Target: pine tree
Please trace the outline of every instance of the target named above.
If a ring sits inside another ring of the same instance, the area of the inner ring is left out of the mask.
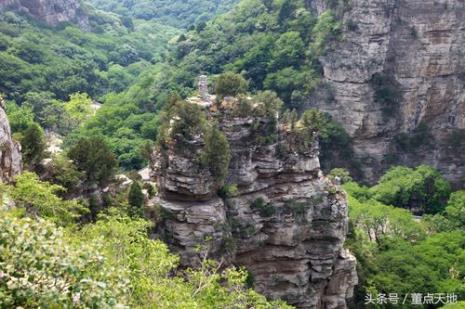
[[[209,166],[210,170],[212,174],[215,178],[217,183],[221,186],[226,178],[228,171],[230,161],[231,157],[230,148],[229,144],[224,134],[215,126],[209,133],[206,137],[205,143],[205,147],[204,151],[202,155],[202,161],[204,165]]]
[[[41,127],[37,123],[33,123],[25,130],[21,139],[22,152],[24,161],[27,166],[31,169],[36,168],[40,163],[44,157],[46,146],[45,138],[44,133]]]
[[[143,215],[143,210],[145,198],[141,188],[138,182],[134,181],[130,188],[130,190],[128,196],[128,202],[130,206],[130,209],[131,215],[136,216],[142,217]]]
[[[69,158],[74,162],[79,171],[84,172],[88,182],[92,183],[96,183],[100,185],[105,185],[113,176],[118,163],[114,155],[108,145],[102,137],[93,137],[91,138],[82,138],[71,148],[68,154]]]

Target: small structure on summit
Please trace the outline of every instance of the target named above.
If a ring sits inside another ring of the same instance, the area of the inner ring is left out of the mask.
[[[209,92],[208,85],[208,77],[205,75],[200,75],[198,78],[198,96],[189,98],[186,100],[190,103],[199,105],[203,107],[210,107],[212,104],[215,98],[215,96],[210,94]]]
[[[198,78],[198,89],[200,98],[204,101],[208,101],[212,98],[211,97],[208,90],[208,77],[205,75],[200,75]]]

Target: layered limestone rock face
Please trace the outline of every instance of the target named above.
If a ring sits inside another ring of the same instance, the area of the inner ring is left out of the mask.
[[[0,12],[8,9],[12,9],[26,13],[52,26],[56,26],[61,23],[68,22],[76,23],[83,28],[89,28],[89,22],[81,7],[81,2],[78,0],[0,0]]]
[[[298,141],[297,137],[285,126],[280,124],[275,117],[254,116],[254,111],[240,117],[228,108],[238,102],[228,99],[218,111],[214,105],[208,112],[210,122],[216,122],[228,140],[232,152],[226,183],[235,188],[219,197],[217,193],[219,187],[209,169],[199,161],[205,141],[201,135],[190,141],[188,149],[180,149],[175,141],[167,149],[154,151],[151,168],[159,189],[159,196],[152,202],[160,207],[163,219],[157,230],[180,255],[185,266],[196,266],[204,256],[222,261],[223,265],[236,265],[246,267],[252,275],[254,289],[273,299],[280,298],[300,308],[346,308],[346,299],[351,298],[357,279],[355,258],[343,248],[348,226],[348,212],[345,194],[334,184],[321,174],[318,156],[318,144],[314,137],[307,147]],[[272,138],[266,138],[270,131],[277,135]]]
[[[453,149],[465,141],[465,58],[463,54],[465,43],[465,2],[461,0],[351,0],[342,16],[343,29],[340,40],[331,44],[329,52],[321,59],[325,78],[333,92],[334,102],[314,101],[313,105],[329,113],[340,122],[354,139],[355,152],[363,162],[365,175],[372,181],[390,164],[386,158],[395,156],[395,163],[410,165],[428,164],[438,168],[454,183],[462,182],[465,171],[465,157]],[[396,146],[394,140],[402,133],[413,134],[422,124],[426,124],[434,138],[422,149],[412,149],[405,151]],[[387,116],[383,112],[383,104],[377,100],[373,80],[376,75],[384,77],[384,83],[392,83],[399,96],[393,112]],[[328,0],[309,0],[309,4],[321,14],[327,7]]]
[[[21,151],[20,144],[12,139],[11,135],[11,131],[9,123],[7,116],[5,112],[5,105],[3,100],[0,96],[0,182],[9,182],[13,180],[14,176],[18,175],[22,171],[22,166]]]

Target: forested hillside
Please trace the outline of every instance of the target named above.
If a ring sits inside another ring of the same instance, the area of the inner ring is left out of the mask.
[[[103,10],[116,13],[126,17],[131,17],[148,20],[154,19],[164,24],[170,25],[174,27],[185,28],[206,22],[212,18],[217,14],[223,13],[231,9],[239,0],[214,0],[216,1],[202,0],[185,1],[179,0],[172,1],[166,0],[157,0],[139,1],[125,0],[121,1],[117,0],[89,0],[95,7]]]

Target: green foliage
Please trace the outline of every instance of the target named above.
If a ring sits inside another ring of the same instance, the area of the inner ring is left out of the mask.
[[[117,163],[114,155],[103,138],[99,137],[92,137],[94,138],[81,139],[69,150],[68,154],[69,158],[73,161],[79,171],[84,173],[86,181],[90,183],[96,183],[100,185],[104,185],[113,177]]]
[[[157,65],[142,74],[136,83],[123,93],[107,95],[104,104],[90,120],[67,137],[66,144],[71,145],[81,138],[87,138],[98,135],[105,136],[112,150],[116,155],[121,166],[125,169],[139,169],[147,164],[147,158],[143,152],[147,144],[157,139],[160,125],[157,111],[168,101],[169,93],[174,90],[184,93],[182,89],[176,86],[163,72],[169,72],[168,67],[164,65]]]
[[[339,31],[341,26],[335,19],[330,11],[325,11],[320,15],[316,24],[312,31],[314,36],[314,40],[311,47],[316,56],[324,54],[327,43],[330,39],[337,35]]]
[[[350,174],[350,172],[343,168],[336,168],[332,170],[331,169],[329,176],[330,178],[334,179],[338,178],[342,184],[353,181],[353,179]]]
[[[434,138],[431,132],[429,127],[424,123],[420,123],[412,132],[406,133],[401,133],[395,137],[394,141],[396,145],[401,149],[399,150],[409,153],[413,153],[418,150],[418,148],[426,146],[430,146],[434,140]]]
[[[372,242],[380,243],[387,238],[396,238],[412,240],[424,238],[424,231],[422,226],[414,221],[411,213],[407,210],[385,205],[375,200],[361,201],[349,194],[349,213],[352,224],[356,225]]]
[[[30,216],[46,218],[60,225],[66,225],[75,222],[79,217],[85,213],[85,209],[76,200],[64,200],[58,196],[65,190],[62,186],[54,185],[41,181],[34,173],[26,172],[16,178],[14,185],[2,185],[1,190],[2,194],[7,194],[3,197],[14,201],[15,206],[25,210]]]
[[[231,157],[230,148],[229,144],[225,136],[217,127],[213,127],[208,133],[205,138],[205,146],[202,153],[201,158],[203,165],[208,166],[212,174],[215,178],[217,183],[221,186],[224,182],[227,176],[228,172],[229,165]]]
[[[271,118],[276,118],[276,116],[282,109],[284,104],[282,100],[279,98],[275,92],[267,90],[268,91],[260,91],[255,94],[252,99],[256,106],[256,111],[259,116]]]
[[[21,136],[20,141],[22,148],[22,153],[24,162],[29,168],[33,169],[39,165],[44,157],[46,148],[45,136],[43,131],[41,127],[36,123],[31,123]]]
[[[306,130],[308,135],[312,135],[312,134],[316,133],[324,135],[325,134],[324,130],[326,129],[327,119],[323,113],[315,109],[307,109],[303,114],[300,121],[300,125]]]
[[[248,88],[248,85],[245,79],[241,75],[230,72],[228,72],[221,75],[216,79],[215,84],[215,92],[217,96],[222,98],[228,96],[232,96],[234,97],[238,95],[246,92]]]
[[[20,133],[26,130],[34,121],[34,114],[31,108],[26,107],[21,105],[21,107],[10,101],[6,105],[6,110],[8,117],[11,129],[13,133]]]
[[[98,97],[112,91],[119,91],[129,86],[134,79],[141,73],[141,68],[149,65],[152,58],[158,58],[168,50],[168,41],[178,32],[169,26],[163,26],[152,21],[136,21],[134,27],[134,31],[129,31],[121,25],[117,17],[106,14],[101,14],[98,19],[97,13],[90,10],[91,20],[94,32],[85,32],[73,25],[68,25],[53,29],[43,26],[22,16],[16,15],[10,12],[0,15],[0,33],[5,42],[4,47],[0,49],[0,75],[4,77],[0,82],[0,91],[5,92],[10,99],[14,99],[19,103],[24,101],[26,93],[47,93],[48,100],[53,93],[53,99],[66,100],[70,94],[78,92],[88,93],[91,97]],[[119,72],[113,63],[120,64]]]
[[[450,223],[457,228],[461,228],[465,227],[465,191],[459,191],[452,193],[448,202],[445,209],[445,214]]]
[[[413,217],[410,211],[386,205],[378,200],[380,191],[385,196],[398,196],[399,188],[411,184],[420,183],[423,175],[431,176],[439,182],[444,182],[431,168],[421,166],[415,170],[397,167],[386,174],[378,185],[371,188],[363,187],[353,182],[345,183],[344,188],[349,194],[350,229],[347,245],[356,256],[359,264],[358,269],[360,284],[357,290],[355,302],[361,306],[364,302],[364,296],[368,293],[390,293],[394,291],[400,295],[406,295],[412,293],[456,293],[461,300],[465,295],[465,285],[463,279],[465,272],[464,264],[465,254],[465,234],[459,221],[461,204],[464,197],[461,191],[452,194],[444,215],[437,214],[433,216]],[[434,195],[427,198],[434,201]],[[408,303],[404,308],[410,308]]]
[[[207,122],[204,113],[198,105],[188,103],[174,96],[162,112],[160,124],[160,135],[157,141],[160,146],[165,147],[173,141],[177,141],[176,145],[182,149],[189,146],[189,142],[206,133],[207,129]]]
[[[422,242],[413,245],[407,242],[397,241],[388,244],[389,249],[381,253],[376,257],[375,262],[377,269],[376,273],[373,277],[373,284],[383,291],[394,290],[404,294],[414,290],[420,293],[428,293],[428,291],[441,291],[444,293],[457,293],[461,300],[465,292],[465,286],[462,279],[465,271],[463,266],[465,261],[465,252],[464,248],[465,240],[465,234],[458,231],[449,233],[442,233],[434,235]]]
[[[92,106],[92,101],[88,95],[84,93],[76,93],[71,95],[69,101],[65,104],[64,109],[69,115],[72,127],[78,127],[91,117],[93,113]]]
[[[145,197],[139,184],[137,181],[134,181],[130,188],[128,195],[128,202],[130,207],[130,211],[133,216],[138,216],[142,217],[144,215],[144,211]]]
[[[67,189],[67,193],[73,193],[81,183],[83,176],[83,172],[79,171],[74,163],[66,156],[58,154],[52,157],[51,163],[48,163],[46,167],[47,171],[45,178],[49,181],[61,186]]]
[[[450,185],[439,173],[439,172],[428,166],[420,166],[415,169],[404,167],[393,167],[380,179],[379,183],[370,190],[373,196],[373,198],[385,204],[406,208],[418,213],[437,213],[443,210],[451,191]]]
[[[103,10],[117,13],[126,16],[122,21],[130,20],[129,16],[135,18],[149,20],[153,19],[158,21],[163,24],[167,24],[176,27],[186,28],[194,24],[200,24],[205,22],[212,18],[219,13],[225,12],[238,2],[237,0],[223,0],[217,1],[199,0],[183,1],[179,0],[169,1],[163,0],[141,1],[128,1],[106,0],[91,0],[90,2],[96,7]]]
[[[321,76],[318,72],[318,53],[322,52],[329,41],[337,36],[339,25],[329,12],[324,13],[319,21],[310,11],[304,1],[280,1],[242,0],[229,12],[216,18],[196,31],[188,32],[183,39],[177,43],[177,60],[178,67],[188,71],[186,83],[191,85],[196,75],[208,73],[212,75],[230,71],[239,73],[249,81],[251,90],[274,90],[289,108],[302,108],[310,94],[318,84]],[[309,50],[308,46],[314,47]]]
[[[252,202],[251,206],[250,206],[252,210],[258,210],[260,216],[265,217],[269,217],[275,214],[276,212],[276,208],[270,203],[266,203],[264,199],[260,197],[258,198]]]
[[[237,184],[226,184],[219,190],[218,195],[223,198],[227,198],[236,197],[239,193],[238,189]]]
[[[2,275],[0,279],[0,306],[5,308],[18,307],[28,308],[40,307],[107,308],[114,308],[119,302],[125,300],[124,293],[127,288],[127,281],[124,277],[121,269],[107,267],[105,260],[99,253],[101,248],[93,242],[82,243],[79,247],[70,245],[62,231],[49,222],[43,220],[19,219],[1,212],[0,217],[0,268]]]
[[[403,95],[399,91],[400,87],[394,76],[382,73],[376,73],[371,77],[370,83],[374,91],[374,100],[380,104],[382,108],[383,113],[386,118],[392,117],[397,110]]]
[[[166,245],[161,242],[149,239],[147,233],[150,224],[142,219],[132,219],[114,214],[102,217],[97,223],[84,226],[82,229],[70,228],[64,231],[43,220],[20,219],[13,217],[10,213],[0,212],[0,227],[3,232],[0,235],[0,269],[2,273],[0,280],[0,305],[4,307],[21,306],[26,308],[30,307],[45,306],[83,308],[145,308],[152,305],[163,308],[291,308],[281,302],[268,302],[264,297],[245,287],[247,272],[241,269],[229,268],[218,274],[218,265],[211,261],[204,261],[200,269],[194,270],[176,271],[179,261],[178,257],[170,253]]]

